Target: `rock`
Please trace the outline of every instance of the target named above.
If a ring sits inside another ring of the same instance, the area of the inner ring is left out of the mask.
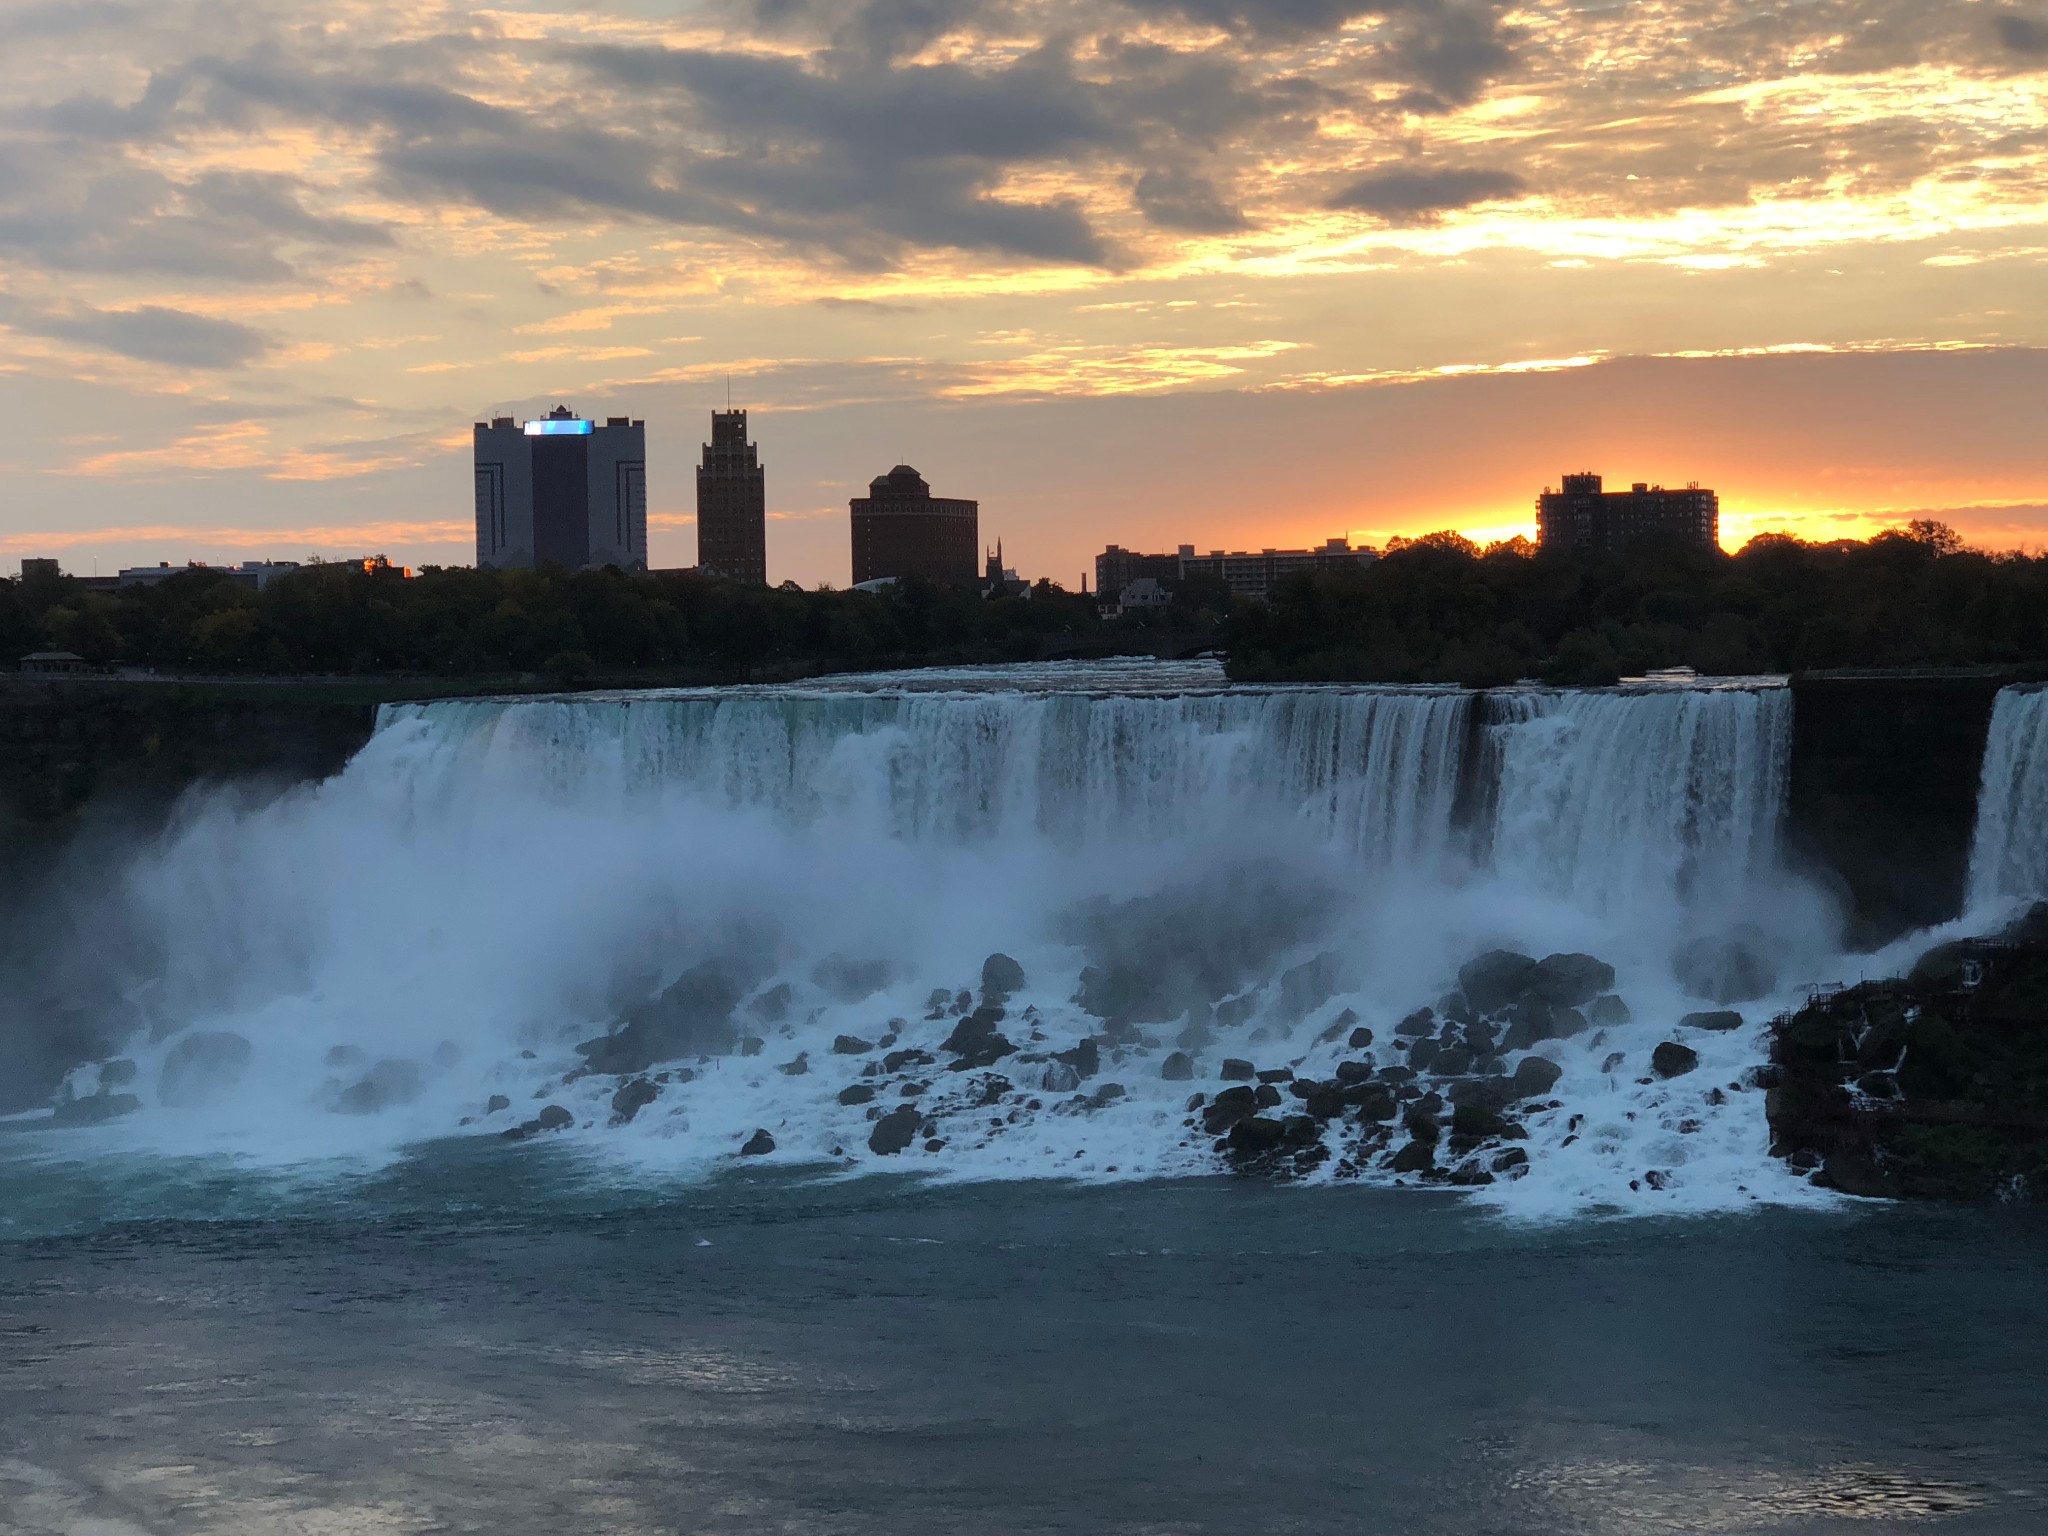
[[[1078,1088],[1083,1079],[1079,1071],[1068,1062],[1056,1059],[1047,1064],[1041,1076],[1039,1085],[1043,1092],[1064,1093],[1073,1091]]]
[[[1088,1037],[1070,1050],[1054,1053],[1053,1060],[1071,1066],[1079,1079],[1085,1079],[1094,1075],[1100,1070],[1100,1045],[1095,1037]]]
[[[1613,967],[1591,955],[1580,953],[1555,953],[1537,962],[1525,983],[1526,990],[1556,1007],[1582,1007],[1613,987],[1615,976]]]
[[[1562,1077],[1562,1068],[1554,1062],[1540,1056],[1527,1056],[1518,1063],[1511,1082],[1515,1099],[1545,1097]]]
[[[1412,1139],[1395,1154],[1390,1165],[1393,1172],[1399,1174],[1429,1172],[1435,1168],[1435,1154],[1434,1143]]]
[[[1341,1011],[1317,1037],[1317,1043],[1332,1043],[1343,1038],[1358,1023],[1358,1017],[1355,1011],[1347,1007]]]
[[[1466,1187],[1490,1185],[1495,1182],[1493,1174],[1479,1165],[1478,1160],[1474,1159],[1460,1166],[1449,1175],[1448,1182],[1455,1186]]]
[[[836,1035],[832,1047],[832,1053],[837,1055],[852,1056],[864,1054],[875,1048],[871,1043],[858,1037],[844,1034]]]
[[[884,959],[857,961],[835,953],[818,962],[811,973],[813,982],[843,1004],[861,1001],[886,987],[894,977],[894,966]]]
[[[1340,957],[1333,952],[1323,952],[1309,961],[1285,970],[1279,978],[1278,1012],[1289,1022],[1300,1021],[1328,1000],[1339,986],[1342,966]]]
[[[1493,1055],[1498,1047],[1496,1033],[1483,1022],[1477,1022],[1464,1026],[1461,1033],[1463,1043],[1476,1059]]]
[[[1473,1104],[1497,1112],[1518,1098],[1512,1079],[1501,1077],[1469,1078],[1448,1085],[1448,1095],[1451,1102],[1458,1105]]]
[[[869,1137],[869,1149],[877,1155],[895,1155],[907,1148],[916,1137],[921,1118],[919,1110],[913,1105],[903,1105],[889,1112],[876,1121]]]
[[[510,1101],[507,1096],[500,1094],[493,1094],[488,1098],[485,1114],[493,1114],[509,1109]]]
[[[933,1065],[936,1061],[935,1057],[921,1050],[907,1048],[886,1054],[881,1064],[882,1071],[893,1074],[911,1066]]]
[[[1252,1090],[1244,1087],[1223,1090],[1203,1111],[1203,1124],[1206,1134],[1213,1136],[1221,1134],[1241,1120],[1250,1118],[1256,1114],[1257,1107]]]
[[[1257,1075],[1253,1062],[1227,1057],[1221,1064],[1219,1076],[1226,1081],[1250,1081]]]
[[[1433,1071],[1442,1076],[1456,1076],[1464,1074],[1470,1067],[1472,1060],[1472,1053],[1461,1046],[1439,1049],[1431,1065]]]
[[[1198,1052],[1211,1044],[1211,1035],[1207,1025],[1191,1022],[1178,1032],[1175,1039],[1176,1048],[1191,1053]]]
[[[1346,1086],[1369,1080],[1374,1072],[1374,1065],[1368,1061],[1343,1061],[1336,1064],[1333,1072],[1338,1083]]]
[[[1384,1084],[1362,1084],[1346,1090],[1345,1096],[1354,1106],[1360,1120],[1368,1122],[1384,1122],[1395,1118],[1396,1102],[1392,1093]]]
[[[1422,1038],[1414,1041],[1410,1046],[1407,1059],[1411,1067],[1419,1071],[1431,1069],[1442,1049],[1434,1039]]]
[[[1435,1032],[1435,1013],[1431,1008],[1425,1007],[1406,1015],[1394,1028],[1397,1037],[1410,1039],[1429,1036]]]
[[[686,1055],[728,1055],[741,1044],[740,1031],[732,1016],[743,988],[716,963],[706,962],[690,969],[655,998],[633,1010],[613,1033],[579,1043],[576,1047],[594,1073],[624,1076],[639,1073],[658,1063]]]
[[[789,1076],[796,1076],[805,1075],[808,1070],[808,1052],[799,1052],[797,1056],[787,1063],[779,1065],[776,1069],[779,1073]]]
[[[1361,1026],[1352,1030],[1347,1040],[1348,1049],[1358,1050],[1370,1047],[1374,1038],[1373,1031],[1369,1028]]]
[[[1498,1153],[1491,1159],[1491,1166],[1494,1172],[1503,1173],[1519,1167],[1525,1167],[1529,1162],[1528,1153],[1522,1148],[1512,1147]]]
[[[1722,1004],[1750,1001],[1766,996],[1777,986],[1777,971],[1764,952],[1768,937],[1752,926],[1746,926],[1698,939],[1681,947],[1672,957],[1673,975],[1689,993]]]
[[[759,994],[746,1005],[748,1014],[761,1023],[771,1025],[783,1022],[789,1014],[794,998],[793,988],[787,983],[779,983]]]
[[[1262,1117],[1254,1117],[1236,1122],[1227,1133],[1228,1151],[1232,1157],[1241,1160],[1257,1157],[1280,1146],[1287,1137],[1286,1127],[1279,1121]]]
[[[1657,1046],[1651,1055],[1651,1069],[1657,1076],[1668,1079],[1689,1073],[1697,1068],[1699,1061],[1697,1053],[1676,1042],[1666,1041]]]
[[[253,1054],[249,1041],[239,1034],[225,1031],[186,1033],[166,1054],[159,1076],[157,1102],[172,1108],[202,1108],[231,1092],[244,1075]]]
[[[341,1092],[337,1097],[335,1107],[343,1113],[365,1114],[412,1102],[421,1092],[422,1076],[419,1065],[408,1060],[391,1058],[377,1061],[361,1080]]]
[[[775,1151],[776,1145],[774,1138],[765,1128],[757,1128],[749,1139],[740,1147],[740,1156],[760,1156],[769,1154]]]
[[[546,1132],[558,1131],[568,1128],[574,1124],[574,1116],[568,1109],[559,1105],[549,1104],[540,1111],[535,1123],[540,1130]]]
[[[1098,1086],[1090,1098],[1095,1108],[1101,1108],[1126,1096],[1126,1091],[1121,1084],[1114,1083],[1106,1083]]]
[[[843,1106],[855,1106],[872,1102],[876,1095],[875,1087],[866,1083],[856,1083],[840,1091],[836,1101]]]
[[[1624,1000],[1617,995],[1609,994],[1595,998],[1586,1008],[1586,1017],[1593,1026],[1604,1028],[1622,1026],[1632,1021],[1632,1014]]]
[[[1686,1013],[1678,1021],[1680,1027],[1722,1032],[1740,1029],[1744,1022],[1741,1013],[1730,1010],[1714,1010]]]
[[[981,970],[981,990],[985,999],[992,997],[1006,998],[1009,994],[1023,990],[1026,984],[1025,972],[1017,961],[1005,954],[998,952],[988,956]]]
[[[141,1101],[137,1095],[110,1093],[103,1086],[100,1091],[86,1097],[63,1100],[55,1105],[51,1123],[58,1126],[79,1126],[97,1124],[134,1112],[141,1108]]]
[[[1161,1078],[1170,1081],[1191,1081],[1195,1075],[1195,1062],[1186,1052],[1177,1051],[1166,1057],[1161,1066]]]
[[[1291,1069],[1282,1068],[1259,1071],[1256,1075],[1258,1082],[1277,1085],[1291,1081],[1295,1075]]]
[[[612,1115],[611,1124],[617,1126],[630,1123],[642,1108],[655,1101],[660,1091],[647,1077],[637,1077],[621,1086],[611,1100]]]
[[[1528,988],[1539,963],[1527,955],[1507,950],[1493,950],[1481,955],[1460,968],[1458,975],[1460,989],[1471,1006],[1481,1014],[1493,1013],[1519,999]]]
[[[1281,1093],[1276,1085],[1269,1083],[1260,1083],[1255,1091],[1255,1101],[1262,1107],[1275,1107],[1284,1102]]]

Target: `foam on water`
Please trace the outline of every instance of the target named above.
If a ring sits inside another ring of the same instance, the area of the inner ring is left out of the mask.
[[[126,873],[108,924],[145,1026],[131,1051],[142,1111],[60,1139],[126,1155],[229,1155],[275,1167],[313,1160],[387,1161],[423,1137],[496,1133],[554,1102],[577,1122],[559,1137],[630,1170],[721,1167],[757,1128],[776,1140],[770,1161],[972,1178],[1125,1178],[1214,1172],[1224,1166],[1186,1107],[1231,1056],[1320,1078],[1361,1055],[1331,1023],[1347,1008],[1372,1030],[1381,1067],[1398,1018],[1439,998],[1481,950],[1588,951],[1613,964],[1633,1021],[1537,1046],[1564,1070],[1549,1108],[1521,1112],[1530,1167],[1482,1194],[1525,1215],[1584,1208],[1700,1209],[1812,1196],[1768,1157],[1761,1093],[1744,1085],[1768,1014],[1840,971],[1829,912],[1776,863],[1791,701],[1781,685],[1475,695],[1436,689],[1227,688],[1214,665],[1122,665],[847,680],[789,688],[394,706],[343,774],[266,804],[202,795]],[[759,1053],[694,1061],[628,1124],[610,1125],[617,1077],[582,1076],[574,1048],[704,961],[743,979]],[[1105,1030],[1075,1002],[1084,969],[1113,951],[1135,966],[1193,963],[1242,1016],[1214,1022],[1191,1081],[1161,1077],[1184,1020],[1139,1020],[1077,1092],[1047,1058]],[[1001,1026],[1021,1050],[992,1067],[1014,1091],[996,1098],[986,1071],[950,1072],[937,1048],[958,1019],[927,1017],[933,989],[971,989],[991,951],[1016,957],[1028,977]],[[1679,1016],[1708,1005],[1674,978],[1675,951],[1737,927],[1778,976],[1735,1032],[1675,1031]],[[165,1062],[201,1031],[248,1041],[236,1070],[166,1095]],[[900,1156],[869,1153],[870,1108],[899,1105],[907,1082],[931,1126]],[[938,1060],[864,1078],[879,1054],[835,1055],[835,1038],[887,1035]],[[1309,1178],[1395,1177],[1332,1129],[1332,1154]],[[1700,1070],[1666,1082],[1647,1071],[1651,1049],[1676,1037],[1699,1051]],[[378,1061],[406,1063],[391,1093],[358,1088]],[[1283,974],[1327,954],[1308,1000]],[[840,1104],[843,1090],[880,1083],[875,1104]]]

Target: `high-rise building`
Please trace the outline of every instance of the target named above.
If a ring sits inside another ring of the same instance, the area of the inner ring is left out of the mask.
[[[477,564],[487,569],[529,569],[551,563],[573,571],[615,566],[628,571],[647,567],[645,423],[613,416],[600,423],[579,418],[565,406],[556,406],[546,417],[518,423],[508,416],[477,423],[474,428]]]
[[[1600,474],[1584,473],[1562,476],[1562,490],[1546,489],[1537,501],[1539,544],[1544,549],[1568,548],[1610,553],[1646,534],[1666,534],[1707,549],[1718,549],[1718,499],[1716,493],[1693,484],[1677,490],[1636,482],[1628,492],[1603,492]]]
[[[915,575],[972,585],[979,578],[978,504],[977,500],[933,497],[924,478],[909,465],[899,465],[871,482],[868,495],[850,500],[853,584]]]
[[[713,411],[711,441],[703,446],[702,462],[697,470],[698,569],[755,585],[766,585],[765,544],[765,483],[763,467],[758,463],[756,445],[748,441],[745,410]]]

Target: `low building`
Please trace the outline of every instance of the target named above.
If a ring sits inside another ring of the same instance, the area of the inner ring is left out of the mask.
[[[850,499],[853,586],[859,587],[882,578],[917,576],[972,586],[977,580],[978,502],[971,499],[934,497],[922,476],[913,467],[901,464],[870,482],[869,495]]]
[[[1679,490],[1638,482],[1625,492],[1604,492],[1602,476],[1592,473],[1563,475],[1560,489],[1546,488],[1537,501],[1540,549],[1568,549],[1611,554],[1647,535],[1663,535],[1703,549],[1718,550],[1718,499],[1714,491],[1691,484]]]
[[[1192,577],[1212,577],[1223,581],[1232,595],[1263,601],[1281,580],[1296,573],[1356,569],[1377,559],[1379,553],[1369,547],[1352,547],[1346,538],[1332,538],[1319,548],[1299,550],[1266,549],[1256,552],[1214,550],[1198,555],[1193,545],[1182,544],[1174,555],[1146,555],[1109,545],[1096,561],[1098,596],[1106,611],[1113,605],[1126,606],[1121,595],[1133,582],[1149,579],[1166,588],[1169,602],[1173,585]]]
[[[80,656],[67,651],[46,651],[28,654],[19,660],[18,669],[24,676],[63,676],[91,674],[101,670]]]

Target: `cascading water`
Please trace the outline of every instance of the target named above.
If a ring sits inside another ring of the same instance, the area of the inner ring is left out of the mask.
[[[92,1133],[129,1150],[220,1152],[277,1163],[342,1154],[388,1158],[418,1138],[553,1128],[600,1155],[669,1166],[717,1166],[749,1147],[790,1164],[917,1169],[955,1177],[1134,1177],[1220,1169],[1215,1110],[1230,1060],[1293,1076],[1260,1093],[1261,1124],[1287,1124],[1294,1175],[1386,1179],[1419,1114],[1449,1133],[1441,1169],[1527,1210],[1649,1199],[1704,1208],[1801,1191],[1767,1159],[1761,1097],[1743,1081],[1770,998],[1751,990],[1742,1029],[1687,1032],[1701,1068],[1674,1082],[1647,1072],[1650,1050],[1714,997],[1693,951],[1740,944],[1758,966],[1800,980],[1828,940],[1819,905],[1775,870],[1789,706],[1784,689],[1759,686],[1494,695],[1419,689],[1229,689],[1214,669],[1080,673],[1024,668],[910,688],[886,678],[817,688],[395,706],[344,774],[260,807],[200,798],[125,877],[107,951],[132,974],[136,1111]],[[1597,955],[1619,996],[1533,1040],[1456,1014],[1459,966],[1494,947]],[[1543,1091],[1488,1130],[1424,1054],[1500,1082],[1531,1055],[1550,1062]],[[994,996],[970,997],[996,952],[1022,967]],[[1406,1018],[1424,1003],[1446,1011],[1426,1051]]]
[[[1984,758],[1970,865],[1969,892],[1971,908],[1984,908],[2019,900],[2048,898],[2048,688],[2007,688],[1996,696]]]

